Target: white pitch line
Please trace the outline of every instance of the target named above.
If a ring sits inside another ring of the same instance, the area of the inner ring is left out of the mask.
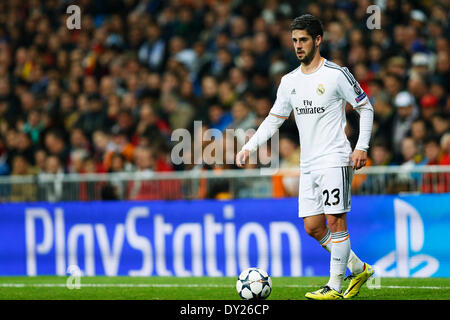
[[[419,287],[411,286],[381,286],[381,288],[394,289],[424,289],[441,290],[450,290],[450,287],[441,287],[423,286]]]
[[[121,288],[125,287],[134,288],[149,288],[154,287],[158,288],[165,287],[182,287],[186,288],[199,287],[217,287],[215,288],[224,287],[222,288],[233,287],[228,285],[203,284],[126,284],[122,283],[114,284],[104,284],[80,283],[80,287],[116,287]],[[0,287],[15,287],[19,288],[26,287],[66,287],[66,284],[53,284],[49,283],[45,284],[39,283],[41,284],[35,284],[13,283],[6,283],[4,284],[0,284]]]
[[[450,290],[450,287],[443,287],[423,286],[380,286],[379,288],[377,287],[372,288],[373,290],[378,289],[423,289],[442,290]],[[285,285],[285,287],[310,287],[312,286],[306,285]]]
[[[118,288],[165,288],[163,287],[172,288],[233,288],[234,286],[229,285],[207,284],[128,284],[124,283],[110,284],[80,283],[80,287],[93,288],[100,288],[104,287],[111,288],[117,287]],[[63,288],[68,286],[66,284],[48,283],[31,284],[21,283],[0,283],[0,288],[21,288],[30,287]],[[442,290],[450,290],[450,287],[422,286],[380,286],[380,289],[419,289]],[[280,288],[306,288],[317,287],[317,285],[301,285],[293,284],[291,285],[284,285],[280,286],[276,285],[275,288],[279,287]]]

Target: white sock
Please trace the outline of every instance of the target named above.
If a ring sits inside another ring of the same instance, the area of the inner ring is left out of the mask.
[[[350,242],[349,235],[347,231],[331,233],[332,245],[331,251],[330,270],[330,278],[327,284],[329,287],[339,292],[341,292],[342,283],[344,279],[346,269],[351,249],[350,248]]]
[[[355,275],[360,273],[364,271],[364,263],[356,256],[352,250],[350,250],[350,254],[348,260],[347,266],[353,275]]]
[[[326,235],[320,240],[319,241],[320,245],[326,250],[330,253],[331,253],[332,242],[331,241],[331,233],[329,229],[326,230],[328,230]]]
[[[364,268],[364,264],[352,250],[350,250],[350,253],[347,266],[352,274],[358,274],[362,272]],[[331,237],[331,233],[329,229],[327,233],[319,242],[324,249],[331,253],[332,244]]]

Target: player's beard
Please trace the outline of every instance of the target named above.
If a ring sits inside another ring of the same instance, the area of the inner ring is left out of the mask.
[[[310,64],[315,55],[318,48],[314,44],[310,52],[302,58],[299,58],[299,61],[302,63],[300,64],[308,65]]]

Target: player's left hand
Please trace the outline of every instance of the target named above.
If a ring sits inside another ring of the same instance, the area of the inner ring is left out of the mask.
[[[357,170],[365,166],[367,161],[367,152],[362,150],[355,149],[352,155],[352,159],[353,167],[354,170]]]

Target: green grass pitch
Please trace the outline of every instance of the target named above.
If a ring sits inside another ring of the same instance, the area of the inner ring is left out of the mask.
[[[38,276],[36,277],[0,277],[0,299],[6,299],[79,300],[104,299],[113,300],[117,299],[124,300],[130,299],[147,300],[240,300],[235,288],[236,277],[188,277],[184,278],[164,277],[82,277],[80,281],[81,289],[68,289],[66,285],[68,277]],[[364,285],[356,299],[379,300],[398,300],[411,299],[415,300],[430,299],[435,300],[439,299],[450,300],[450,278],[378,278],[376,282],[372,282],[373,286],[379,284],[378,288],[370,288]],[[316,290],[327,282],[327,277],[273,277],[273,290],[268,300],[304,300],[304,294],[309,291]],[[345,281],[344,288],[349,284]]]

